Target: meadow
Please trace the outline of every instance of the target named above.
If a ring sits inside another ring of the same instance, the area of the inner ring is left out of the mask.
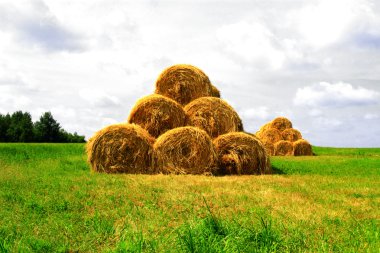
[[[271,157],[274,175],[248,176],[226,176],[222,177],[179,175],[152,175],[98,174],[90,172],[82,144],[0,144],[0,252],[380,252],[380,148],[366,149],[332,148],[313,147],[315,157]]]

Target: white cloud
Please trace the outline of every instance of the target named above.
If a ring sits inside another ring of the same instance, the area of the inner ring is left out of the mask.
[[[34,1],[22,1],[17,4],[0,4],[0,29],[4,30],[14,35],[15,39],[20,42],[25,46],[29,47],[33,46],[48,51],[82,51],[84,48],[82,39],[80,35],[70,31],[60,23],[54,15],[50,11],[47,5],[42,1],[36,0]]]
[[[373,113],[366,113],[363,118],[367,120],[371,120],[378,119],[380,118],[379,114]]]
[[[371,10],[369,7],[371,5],[365,0],[336,0],[332,1],[326,0],[320,0],[289,13],[289,18],[295,23],[291,24],[296,27],[302,38],[306,43],[314,47],[319,48],[327,46],[337,42],[343,38],[354,29],[357,29],[358,23],[361,23],[362,19],[370,14]]]
[[[51,111],[66,130],[90,136],[105,125],[123,121],[137,99],[154,91],[154,82],[161,71],[170,64],[187,63],[201,67],[220,90],[223,98],[238,110],[247,130],[255,131],[263,124],[280,115],[288,117],[315,145],[367,145],[378,145],[379,128],[375,114],[380,110],[379,98],[380,66],[380,15],[380,5],[378,1],[364,0],[352,0],[274,1],[221,1],[217,4],[213,1],[189,1],[173,2],[158,1],[154,6],[147,1],[62,0],[58,1],[46,0],[0,0],[0,113],[22,110],[31,112],[35,121],[44,111]],[[308,86],[321,80],[346,80],[351,86],[335,84]],[[357,136],[359,127],[363,129],[366,125],[373,124],[368,132],[361,133],[364,137],[354,142],[345,136]],[[301,99],[296,103],[293,99],[297,91]],[[354,127],[346,128],[347,121]],[[347,105],[372,105],[351,107]]]
[[[267,66],[276,69],[281,67],[285,59],[285,55],[279,48],[274,35],[265,25],[258,22],[252,22],[243,21],[236,23],[223,26],[217,30],[216,34],[217,38],[223,46],[225,51],[232,54],[232,56],[236,57],[244,62],[253,63],[261,67],[265,67]]]
[[[321,82],[318,84],[304,87],[297,90],[295,97],[293,101],[295,105],[301,106],[322,107],[340,107],[353,106],[370,105],[379,103],[380,99],[380,93],[374,90],[367,89],[362,87],[354,87],[348,83],[341,82],[335,83]]]
[[[27,110],[29,109],[31,104],[32,104],[32,100],[28,96],[19,94],[13,94],[13,92],[9,92],[9,91],[8,87],[1,87],[0,85],[0,103],[1,113],[5,113],[10,111],[23,110]],[[3,110],[2,108],[6,108],[9,110],[7,111]]]
[[[343,125],[343,122],[340,120],[335,118],[319,117],[318,117],[313,120],[317,128],[321,128],[323,130],[327,129],[328,130],[338,129],[339,127]]]
[[[108,107],[119,106],[120,104],[120,100],[116,97],[108,94],[102,90],[90,89],[83,89],[79,91],[79,93],[80,97],[88,102],[93,106],[100,107]]]
[[[309,111],[309,115],[313,117],[321,116],[322,115],[322,111],[318,109],[314,108]]]
[[[264,106],[262,106],[255,108],[251,108],[245,109],[240,111],[239,114],[242,118],[244,118],[248,120],[269,120],[270,118],[269,108],[268,108]]]

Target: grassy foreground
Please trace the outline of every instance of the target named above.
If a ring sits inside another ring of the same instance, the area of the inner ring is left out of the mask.
[[[85,161],[83,144],[0,144],[0,252],[205,252],[380,252],[380,149],[352,149],[314,148],[315,157],[274,157],[271,162],[277,174],[260,176],[228,176],[224,177],[149,175],[112,175],[91,173]]]

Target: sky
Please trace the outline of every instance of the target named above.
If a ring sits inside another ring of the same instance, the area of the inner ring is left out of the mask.
[[[309,142],[318,146],[351,147],[380,147],[380,1],[362,0],[311,0],[307,1],[291,0],[212,1],[202,0],[183,1],[67,0],[0,0],[0,114],[11,113],[18,110],[30,112],[34,121],[38,120],[43,112],[50,111],[64,129],[84,135],[88,138],[96,131],[107,125],[125,121],[137,100],[154,92],[155,81],[162,70],[174,64],[183,63],[197,66],[207,74],[214,85],[221,91],[221,95],[241,116],[246,131],[254,133],[265,123],[279,116],[286,116]]]

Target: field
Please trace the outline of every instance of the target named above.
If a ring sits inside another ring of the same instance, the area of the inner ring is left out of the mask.
[[[380,252],[380,149],[346,149],[314,147],[315,157],[273,157],[272,162],[275,175],[210,177],[205,176],[131,175],[112,175],[91,173],[86,163],[83,144],[0,144],[0,252],[203,252]]]

